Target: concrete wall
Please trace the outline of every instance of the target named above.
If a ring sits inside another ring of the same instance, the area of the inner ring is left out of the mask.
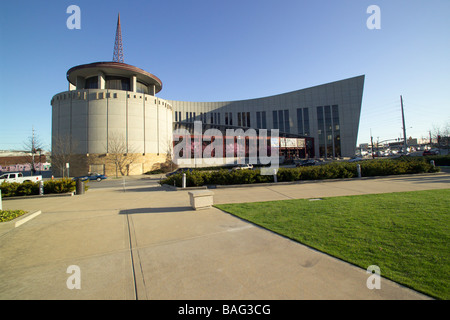
[[[71,170],[71,175],[82,175],[88,172],[88,164],[81,161],[87,155],[107,154],[111,152],[109,142],[114,136],[122,137],[126,145],[126,153],[141,154],[140,161],[133,166],[142,167],[133,171],[142,172],[143,168],[152,168],[152,160],[157,163],[166,158],[166,154],[171,151],[172,141],[172,107],[167,101],[153,96],[140,93],[116,90],[89,89],[91,90],[74,90],[60,93],[54,96],[51,102],[52,108],[52,149],[56,149],[55,142],[58,137],[67,137],[67,142],[71,145],[73,154],[84,155],[80,158],[79,163],[70,166],[79,169]]]

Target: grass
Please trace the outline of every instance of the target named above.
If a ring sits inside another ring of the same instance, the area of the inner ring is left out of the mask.
[[[262,202],[256,203],[228,204],[215,205],[220,209],[316,249],[366,269],[371,265],[379,265],[382,276],[438,299],[450,300],[450,232],[449,228],[450,208],[450,189],[436,190],[323,198],[319,201],[310,201],[306,199]]]
[[[3,222],[11,221],[12,220],[27,213],[26,211],[20,210],[0,210],[0,223]]]

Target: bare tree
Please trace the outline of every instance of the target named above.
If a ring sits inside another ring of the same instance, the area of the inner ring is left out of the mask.
[[[138,157],[133,148],[127,144],[127,142],[123,134],[115,133],[111,133],[108,138],[108,155],[106,158],[107,161],[111,163],[115,166],[116,177],[118,177],[119,172],[123,177],[126,173],[128,175],[131,165],[136,161]]]
[[[43,145],[38,136],[35,132],[34,128],[32,128],[32,135],[28,137],[28,138],[24,143],[24,147],[25,151],[29,154],[26,158],[27,164],[28,162],[31,166],[31,175],[35,175],[35,155],[43,151]]]
[[[66,163],[70,163],[73,159],[75,154],[72,150],[76,150],[78,146],[78,142],[72,139],[71,135],[59,135],[54,137],[53,136],[52,147],[52,156],[51,154],[52,167],[53,165],[57,171],[61,170],[62,177],[64,177],[64,173],[66,165]]]

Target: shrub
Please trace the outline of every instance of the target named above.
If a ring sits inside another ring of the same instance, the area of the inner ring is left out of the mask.
[[[230,171],[221,169],[216,171],[203,171],[195,170],[186,173],[186,187],[209,185],[220,185],[243,184],[273,182],[273,176],[260,175],[260,170],[234,170]],[[352,178],[357,176],[357,163],[336,162],[328,164],[307,167],[289,168],[279,168],[277,175],[277,182],[283,182],[306,180]],[[439,168],[433,167],[426,159],[420,158],[405,157],[396,159],[384,159],[368,160],[360,162],[362,176],[379,176],[405,174],[435,172],[439,171]],[[183,174],[179,173],[161,181],[161,184],[174,185],[181,188]]]
[[[49,180],[44,182],[44,194],[57,193],[64,193],[71,192],[75,191],[76,187],[76,181],[66,178],[61,178],[63,179],[53,180]]]
[[[24,196],[33,195],[39,195],[39,182],[26,181],[22,183],[12,183],[4,182],[0,185],[0,189],[2,193],[2,197]],[[61,179],[44,181],[44,194],[73,192],[76,188],[76,182],[72,180],[67,178]],[[85,184],[85,190],[89,189]]]

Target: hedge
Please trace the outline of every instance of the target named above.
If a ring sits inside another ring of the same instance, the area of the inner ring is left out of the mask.
[[[270,182],[274,182],[273,175],[260,175],[260,169],[250,170],[226,170],[222,169],[214,171],[202,171],[194,170],[191,172],[186,172],[186,187],[190,187],[210,185],[221,185],[248,184]],[[423,173],[439,172],[440,169],[431,165],[426,158],[401,157],[396,159],[387,159],[365,160],[358,163],[361,165],[361,173],[363,177]],[[335,162],[322,165],[293,168],[280,168],[277,173],[277,181],[282,182],[306,180],[336,179],[357,177],[357,163],[343,162]],[[160,181],[160,183],[174,186],[181,187],[182,183],[182,173],[178,173]]]
[[[26,181],[22,183],[12,183],[4,182],[0,184],[0,189],[2,193],[2,197],[24,196],[33,195],[39,195],[39,182]],[[44,181],[44,194],[51,194],[66,193],[75,191],[76,187],[76,182],[72,180],[67,178],[61,179]],[[85,184],[86,191],[88,187]]]

